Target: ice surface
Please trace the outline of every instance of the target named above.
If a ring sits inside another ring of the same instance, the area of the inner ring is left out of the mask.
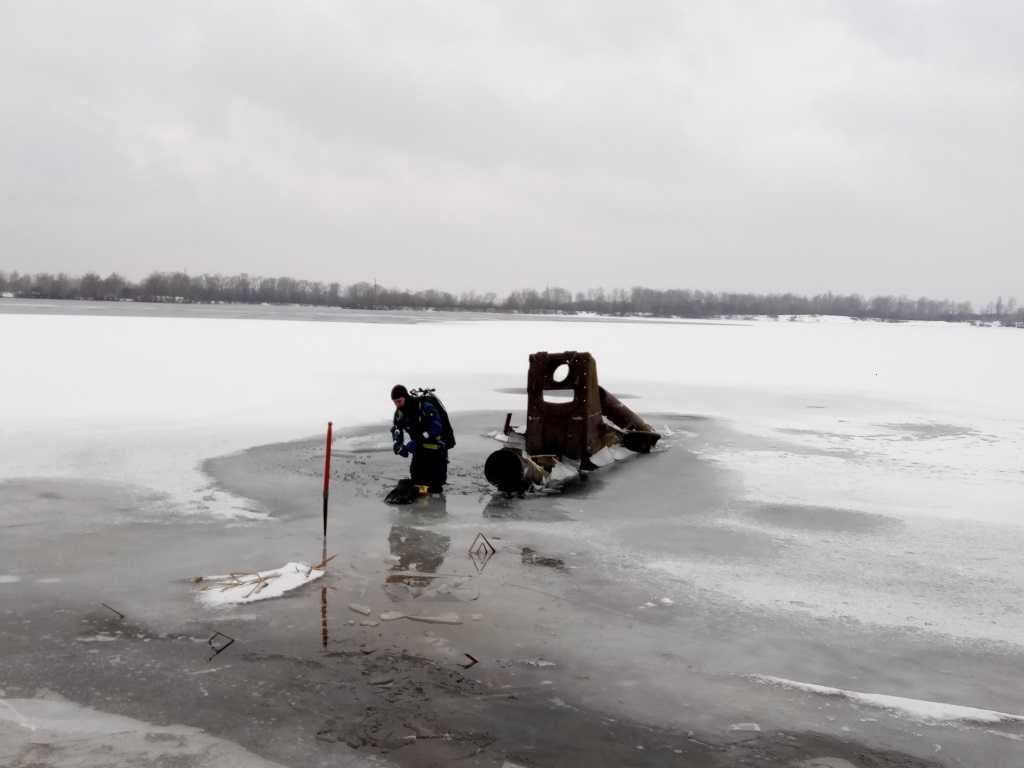
[[[254,602],[278,597],[318,579],[324,575],[323,569],[312,569],[308,564],[291,562],[279,568],[257,572],[239,572],[230,574],[202,577],[197,597],[205,606],[214,607]]]
[[[604,467],[619,461],[624,461],[635,457],[637,454],[621,446],[613,446],[602,448],[591,456],[591,462],[598,467]]]
[[[756,675],[752,678],[764,683],[826,696],[843,698],[852,702],[889,710],[903,716],[924,722],[952,722],[956,721],[989,724],[1016,722],[1024,722],[1024,716],[965,706],[881,694],[865,693],[806,683],[770,676]]]
[[[176,318],[0,315],[6,358],[32,362],[5,370],[5,397],[0,405],[1,477],[52,475],[127,482],[167,492],[183,512],[253,517],[272,512],[212,491],[196,466],[202,459],[257,444],[320,433],[329,419],[343,426],[390,419],[388,392],[393,381],[436,386],[454,410],[522,407],[522,397],[494,392],[498,386],[523,383],[529,354],[538,349],[587,349],[597,356],[602,383],[643,394],[636,406],[646,413],[667,410],[719,414],[750,433],[786,438],[794,450],[708,449],[707,456],[743,473],[750,496],[764,500],[851,506],[893,514],[918,514],[1020,521],[1024,409],[1018,385],[1024,375],[1019,330],[932,323],[883,324],[832,319],[793,323],[767,321],[705,325],[656,322],[590,323],[495,321],[413,325]],[[387,435],[344,448],[388,449]],[[930,436],[926,428],[937,423],[963,428]],[[892,427],[916,424],[926,431]]]
[[[0,411],[0,478],[51,476],[123,483],[155,491],[163,513],[259,520],[276,513],[210,487],[198,466],[203,459],[256,445],[322,434],[325,425],[381,424],[381,434],[340,439],[336,451],[390,450],[391,384],[436,386],[451,410],[522,411],[528,355],[538,350],[584,349],[596,355],[602,385],[639,395],[633,407],[658,426],[661,411],[723,418],[737,433],[736,440],[702,442],[700,422],[667,436],[730,474],[750,509],[784,509],[829,520],[863,520],[862,530],[825,525],[788,525],[784,515],[758,517],[741,509],[714,511],[721,532],[755,534],[785,552],[769,569],[735,558],[642,557],[642,568],[754,604],[1017,643],[1024,634],[1018,594],[1024,571],[1018,554],[1024,541],[1024,400],[1018,391],[1024,376],[1021,330],[944,324],[855,322],[843,319],[731,322],[712,325],[663,322],[468,321],[422,324],[322,323],[261,320],[15,315],[0,315],[6,359],[24,362],[5,369]],[[619,531],[589,523],[574,526],[572,536],[617,558],[623,545]]]
[[[385,432],[376,434],[361,435],[349,437],[341,437],[334,440],[333,451],[360,453],[369,452],[392,451],[393,442],[389,434]]]
[[[107,714],[61,700],[47,699],[0,699],[0,758],[7,757],[13,760],[31,753],[34,745],[45,745],[46,765],[55,768],[112,768],[141,765],[188,765],[198,768],[279,768],[279,764],[265,760],[234,743],[213,737],[198,729],[179,725],[159,726],[122,716]]]
[[[807,513],[822,518],[821,528],[775,526],[744,515],[716,520],[715,530],[758,533],[779,552],[768,569],[758,562],[726,557],[680,558],[652,557],[650,567],[671,577],[753,604],[835,620],[854,619],[888,627],[911,627],[958,637],[985,639],[1018,644],[1024,636],[1024,619],[1019,604],[1024,572],[1019,554],[1023,539],[1018,529],[966,521],[916,520],[886,524],[884,517],[876,529],[846,531],[827,527],[830,520],[840,519],[841,510],[808,507]]]
[[[995,419],[978,414],[932,413],[926,416],[911,404],[897,408],[881,405],[866,414],[843,409],[839,414],[814,410],[771,421],[747,421],[742,430],[784,444],[780,446],[765,445],[756,449],[713,446],[702,455],[742,474],[749,498],[778,503],[843,506],[887,515],[962,518],[1020,524],[1024,521],[1021,508],[1022,473],[1020,455],[1022,436],[1020,424],[1007,417]],[[883,422],[886,418],[906,418],[899,426]],[[803,480],[793,484],[794,475]]]

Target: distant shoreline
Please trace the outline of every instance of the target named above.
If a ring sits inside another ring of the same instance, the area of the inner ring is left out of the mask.
[[[737,326],[743,324],[741,319],[674,318],[576,313],[513,312],[504,310],[484,311],[465,309],[383,308],[368,309],[298,304],[208,302],[182,302],[100,301],[80,299],[64,299],[0,298],[0,315],[76,315],[81,316],[216,319],[253,319],[312,322],[352,322],[394,324],[417,324],[435,322],[531,321],[616,323],[645,321],[662,324]]]
[[[287,319],[317,321],[348,320],[352,321],[412,323],[449,320],[535,320],[603,322],[646,321],[703,325],[734,325],[738,323],[771,320],[783,322],[836,318],[862,322],[904,323],[911,322],[935,322],[1024,328],[1024,321],[1013,318],[992,319],[980,316],[976,317],[922,319],[813,313],[755,314],[722,314],[697,317],[634,312],[610,313],[538,309],[520,310],[497,307],[488,309],[387,306],[359,307],[276,302],[202,301],[161,301],[128,299],[42,298],[0,295],[0,314],[73,314],[106,316],[195,317],[218,318]]]
[[[513,290],[503,297],[493,292],[464,291],[459,293],[431,288],[409,290],[362,282],[347,285],[282,277],[260,277],[245,273],[233,275],[154,272],[136,283],[115,272],[104,278],[92,272],[81,275],[7,272],[0,270],[0,298],[175,304],[228,304],[302,306],[370,311],[394,311],[407,310],[521,314],[584,315],[678,319],[698,319],[801,316],[836,316],[893,321],[982,321],[1007,325],[1024,324],[1024,307],[1018,307],[1016,299],[999,297],[976,312],[971,302],[900,295],[865,296],[827,292],[810,296],[793,293],[749,293],[635,286],[608,290],[601,288],[573,292],[561,287]]]

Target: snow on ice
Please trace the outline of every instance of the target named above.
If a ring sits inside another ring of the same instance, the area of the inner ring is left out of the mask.
[[[0,754],[10,754],[16,761],[18,755],[29,754],[38,744],[44,744],[58,765],[111,766],[178,764],[208,768],[280,768],[280,764],[263,759],[233,742],[214,737],[199,729],[182,725],[156,725],[124,716],[109,714],[70,703],[52,693],[47,698],[27,699],[0,699],[0,726],[10,723],[11,728],[0,728]],[[75,755],[66,762],[60,757],[65,753]]]
[[[328,419],[347,426],[390,419],[387,390],[394,381],[437,386],[453,410],[519,408],[523,399],[494,389],[523,383],[529,354],[538,349],[587,349],[599,360],[602,384],[643,394],[637,406],[644,412],[675,411],[723,416],[744,432],[788,439],[793,451],[710,447],[707,456],[741,472],[752,499],[852,507],[880,513],[979,518],[1020,523],[1021,447],[1024,442],[1024,404],[1018,393],[1024,371],[1017,330],[934,323],[883,324],[832,318],[818,322],[737,322],[724,324],[482,321],[419,324],[301,323],[280,321],[173,318],[0,315],[8,359],[32,359],[35,364],[7,370],[0,435],[4,440],[3,477],[53,475],[124,481],[168,492],[188,511],[240,515],[247,509],[230,498],[213,498],[196,466],[202,459],[261,443],[317,434]],[[385,435],[367,445],[388,447]]]
[[[857,704],[884,709],[905,717],[927,723],[952,722],[961,722],[985,724],[1012,723],[1024,723],[1024,716],[965,706],[880,694],[866,693],[800,682],[772,676],[753,675],[753,679],[763,683],[825,696],[842,698]]]
[[[203,576],[199,582],[198,600],[208,607],[221,607],[229,605],[240,604],[280,597],[286,593],[299,588],[322,577],[325,572],[321,569],[315,569],[304,563],[290,562],[280,568],[257,572],[242,572],[213,576]]]

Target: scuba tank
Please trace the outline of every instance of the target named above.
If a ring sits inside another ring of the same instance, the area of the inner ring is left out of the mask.
[[[445,443],[445,447],[449,449],[454,448],[456,444],[456,440],[450,419],[446,409],[440,399],[436,396],[434,388],[415,388],[409,391],[411,396],[430,403],[438,412],[441,418],[442,424],[442,438]]]

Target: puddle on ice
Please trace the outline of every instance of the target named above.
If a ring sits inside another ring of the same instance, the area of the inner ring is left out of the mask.
[[[954,438],[972,436],[980,436],[981,432],[974,428],[968,426],[928,422],[906,422],[904,423],[892,423],[878,424],[879,427],[897,432],[903,433],[902,439],[916,439],[923,440],[943,438]]]

